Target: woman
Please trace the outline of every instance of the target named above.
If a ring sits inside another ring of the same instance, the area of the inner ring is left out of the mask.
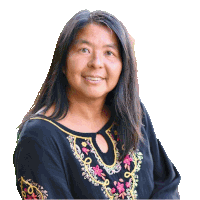
[[[23,199],[129,199],[179,199],[177,188],[181,177],[169,159],[160,143],[156,138],[149,116],[144,106],[140,101],[138,92],[136,64],[130,38],[123,24],[110,14],[100,11],[90,12],[86,10],[78,13],[66,24],[58,40],[50,70],[33,106],[23,120],[18,132],[19,138],[14,157],[14,164],[16,169],[17,183],[18,190]]]

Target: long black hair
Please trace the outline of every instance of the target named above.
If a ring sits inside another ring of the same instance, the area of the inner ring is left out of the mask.
[[[21,124],[19,125],[18,138],[25,122],[35,115],[39,110],[45,106],[44,113],[53,105],[55,105],[55,109],[51,116],[48,116],[55,120],[62,119],[66,116],[69,108],[69,102],[67,96],[67,92],[68,81],[62,69],[66,62],[66,59],[70,45],[75,38],[79,30],[80,30],[88,24],[93,23],[103,25],[108,27],[115,33],[119,40],[122,62],[122,71],[118,82],[115,88],[110,92],[108,93],[105,103],[110,109],[113,116],[114,113],[116,122],[118,125],[117,131],[119,135],[120,141],[123,147],[120,152],[120,156],[119,161],[123,160],[127,153],[132,149],[136,150],[138,146],[139,142],[143,140],[141,131],[142,117],[142,110],[140,105],[140,101],[137,82],[137,73],[136,62],[131,41],[128,32],[122,23],[115,17],[107,12],[99,11],[90,12],[87,10],[83,10],[74,15],[67,23],[61,33],[56,46],[51,66],[47,76],[37,96],[33,105],[29,111],[24,117]]]

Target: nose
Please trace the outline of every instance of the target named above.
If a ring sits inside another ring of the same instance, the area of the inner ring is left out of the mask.
[[[101,53],[93,53],[91,56],[91,57],[88,63],[88,67],[98,68],[102,68],[104,64],[103,61],[103,55],[102,57]]]

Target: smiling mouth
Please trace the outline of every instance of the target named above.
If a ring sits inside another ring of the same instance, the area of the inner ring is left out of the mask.
[[[87,80],[94,81],[98,81],[103,80],[103,78],[97,77],[83,77]]]
[[[84,77],[85,80],[90,83],[94,83],[94,84],[102,82],[104,79],[99,77]]]

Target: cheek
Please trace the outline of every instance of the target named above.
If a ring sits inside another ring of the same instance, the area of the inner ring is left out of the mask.
[[[67,78],[73,78],[78,72],[78,66],[79,66],[76,61],[72,59],[68,59],[66,63],[66,72]]]
[[[120,75],[122,70],[122,65],[119,64],[118,66],[114,68],[110,68],[110,70],[108,72],[108,77],[110,77],[111,82],[109,82],[113,84],[111,85],[117,85],[117,84],[119,80]]]
[[[115,79],[118,80],[120,76],[122,69],[122,65],[120,62],[119,64],[113,71],[114,76],[115,74]]]

